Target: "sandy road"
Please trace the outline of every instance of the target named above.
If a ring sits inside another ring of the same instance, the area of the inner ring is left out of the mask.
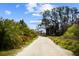
[[[47,37],[45,37],[39,36],[36,40],[27,47],[26,47],[20,52],[15,56],[70,56],[74,54],[70,51],[65,49],[64,49],[57,45],[52,41],[50,41],[52,40]]]

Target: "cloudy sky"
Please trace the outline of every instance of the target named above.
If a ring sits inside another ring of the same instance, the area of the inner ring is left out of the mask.
[[[79,8],[79,4],[75,3],[77,4],[64,3],[66,4],[62,3],[37,3],[39,4],[35,3],[8,3],[10,4],[7,3],[5,4],[0,4],[0,17],[14,19],[15,21],[19,21],[20,19],[24,19],[24,20],[30,28],[35,29],[38,23],[39,24],[41,22],[42,16],[41,17],[40,12],[45,10],[47,9],[51,10],[50,9],[55,7],[58,6],[66,6],[75,7]]]

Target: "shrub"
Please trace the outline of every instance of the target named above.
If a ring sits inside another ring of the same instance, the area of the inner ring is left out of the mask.
[[[1,19],[0,22],[0,50],[5,50],[17,48],[23,47],[22,46],[24,43],[25,42],[27,41],[28,37],[31,37],[28,39],[32,40],[32,38],[36,36],[36,33],[35,33],[28,28],[26,24],[25,24],[23,20],[19,22],[15,22],[14,20],[5,19]],[[31,32],[31,33],[30,34],[30,32]],[[33,35],[33,36],[32,37],[32,35]]]
[[[72,39],[77,38],[79,37],[79,26],[77,24],[73,24],[73,26],[72,26],[64,33],[63,37],[66,38],[72,38],[70,39],[74,38]]]
[[[64,39],[61,37],[48,37],[50,38],[57,44],[66,49],[73,51],[75,55],[79,55],[79,40],[66,39]]]

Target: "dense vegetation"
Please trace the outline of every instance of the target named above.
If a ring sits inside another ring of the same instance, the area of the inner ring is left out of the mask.
[[[74,51],[74,55],[79,55],[79,25],[77,24],[75,24],[69,28],[68,29],[62,36],[58,37],[52,37],[50,36],[51,39],[57,44],[64,48],[72,51],[73,53]]]
[[[73,8],[66,6],[62,6],[64,7],[57,7],[50,9],[52,10],[47,10],[41,13],[43,17],[42,20],[42,22],[37,26],[40,28],[44,28],[46,31],[46,35],[52,35],[59,36],[63,34],[65,33],[63,32],[67,31],[67,28],[71,26],[72,24],[73,26],[73,23],[77,21],[77,19],[78,13],[79,13],[77,8],[71,7]]]
[[[37,36],[35,32],[34,31],[29,29],[26,23],[22,20],[21,20],[18,22],[16,22],[13,20],[0,18],[0,50],[6,50],[11,49],[18,48],[22,47],[25,43],[26,42],[30,41],[31,40],[35,37]]]
[[[79,37],[79,25],[77,24],[73,24],[72,26],[68,28],[68,30],[63,34],[65,35],[63,35],[65,39],[69,38],[70,39],[77,39],[78,41]]]

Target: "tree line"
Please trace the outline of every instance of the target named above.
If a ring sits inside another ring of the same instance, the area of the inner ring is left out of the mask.
[[[28,41],[33,39],[33,38],[37,36],[35,32],[33,30],[29,29],[29,28],[26,23],[25,23],[23,19],[21,19],[21,20],[17,22],[12,19],[5,19],[1,17],[0,20],[0,50],[4,50],[11,49],[18,48],[22,47],[23,43],[24,45],[26,41],[27,43]]]
[[[62,7],[57,7],[50,9],[52,10],[47,10],[41,13],[42,15],[42,21],[38,26],[39,30],[40,28],[44,28],[46,31],[46,35],[57,35],[58,36],[64,34],[64,32],[66,32],[68,28],[69,27],[73,25],[74,23],[78,21],[78,13],[79,13],[77,8],[73,7],[64,6]]]

